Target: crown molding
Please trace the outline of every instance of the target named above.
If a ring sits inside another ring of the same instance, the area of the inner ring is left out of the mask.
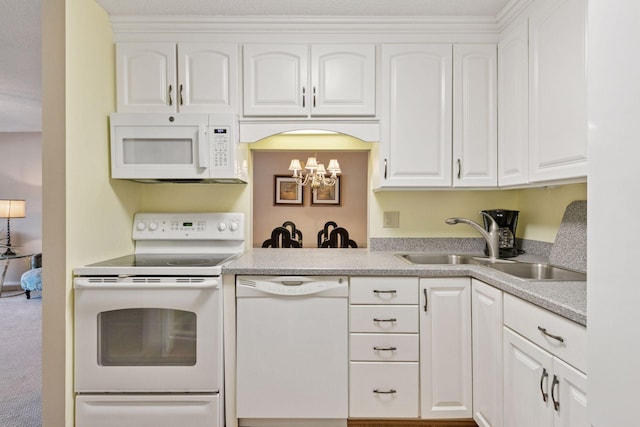
[[[281,34],[402,34],[497,34],[497,21],[491,17],[346,17],[270,16],[253,17],[239,16],[166,16],[110,16],[114,36],[120,38],[133,35],[150,34],[256,34],[260,33]]]
[[[506,27],[523,14],[536,0],[510,0],[501,11],[500,10],[496,17],[497,30],[500,32],[504,31]]]

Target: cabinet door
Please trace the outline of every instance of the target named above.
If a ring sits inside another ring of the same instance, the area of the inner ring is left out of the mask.
[[[452,418],[470,418],[472,414],[471,318],[470,278],[445,278],[443,279],[420,279],[420,368],[421,390],[421,417],[427,419]]]
[[[243,64],[244,116],[308,116],[310,96],[308,77],[308,46],[304,44],[277,45],[265,44],[246,44],[243,48]]]
[[[453,186],[458,187],[497,187],[497,46],[493,44],[474,44],[472,45],[454,45],[453,56],[453,149],[454,169]]]
[[[381,187],[451,187],[452,97],[452,46],[445,44],[384,44],[382,48],[382,104],[381,131]]]
[[[502,379],[503,371],[502,354],[503,296],[501,291],[472,278],[472,323],[473,363],[473,418],[480,427],[502,427],[503,407],[503,383]]]
[[[586,88],[586,0],[547,0],[532,16],[530,22],[530,178],[531,182],[582,177],[587,177],[587,111]]]
[[[590,426],[587,409],[587,379],[586,375],[559,359],[554,358],[554,375],[557,379],[557,385],[553,392],[552,398],[558,403],[558,407],[554,414],[554,427],[586,427]]]
[[[528,183],[528,141],[529,101],[528,90],[529,81],[528,34],[528,21],[524,20],[506,33],[498,44],[498,182],[499,186],[515,185]]]
[[[177,111],[176,94],[176,45],[172,43],[118,43],[116,46],[117,112],[156,112],[169,113]]]
[[[178,45],[178,74],[179,78],[178,91],[178,103],[180,111],[189,112],[237,112],[237,74],[238,48],[235,44],[195,43],[183,43]]]
[[[504,350],[504,426],[539,427],[552,426],[553,420],[553,414],[551,396],[552,372],[551,372],[553,356],[505,327],[503,332]]]
[[[375,116],[375,45],[312,45],[311,50],[311,114],[315,116]]]

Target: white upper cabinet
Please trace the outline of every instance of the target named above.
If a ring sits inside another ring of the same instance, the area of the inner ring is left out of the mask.
[[[529,98],[528,94],[529,84],[528,20],[523,20],[504,34],[498,44],[498,186],[504,186],[526,184],[529,180],[528,161],[529,133]]]
[[[237,113],[238,69],[238,48],[236,44],[186,43],[180,43],[178,47],[178,107],[180,111],[199,112],[232,112]]]
[[[320,116],[375,116],[375,45],[354,45],[258,44],[245,44],[243,50],[243,58],[244,116],[282,116],[297,117]]]
[[[454,169],[453,186],[458,187],[497,187],[497,49],[495,44],[454,45],[453,56],[453,149]]]
[[[497,58],[496,45],[484,44],[465,45],[435,44],[383,44],[382,49],[382,94],[380,176],[379,187],[495,187],[497,183]]]
[[[452,44],[383,44],[381,50],[382,56],[381,133],[381,177],[379,185],[383,187],[451,187],[452,125]]]
[[[237,44],[193,43],[155,43],[118,43],[116,47],[117,69],[117,112],[167,113],[180,112],[237,112]]]
[[[530,16],[530,121],[529,172],[531,182],[587,177],[587,111],[586,88],[586,0],[547,0]]]
[[[117,85],[117,112],[175,112],[176,74],[176,43],[118,43],[116,47]]]

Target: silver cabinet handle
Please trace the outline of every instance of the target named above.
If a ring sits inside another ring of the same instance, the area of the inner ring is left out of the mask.
[[[387,159],[384,159],[384,179],[387,179],[387,169],[388,171],[387,163]]]
[[[395,351],[398,349],[395,347],[379,347],[375,346],[374,345],[373,350],[378,351]]]
[[[183,84],[180,84],[179,87],[179,103],[180,105],[184,105],[183,98]]]
[[[548,399],[548,393],[545,392],[543,387],[543,383],[545,379],[548,379],[548,373],[545,367],[543,370],[540,380],[540,389],[542,396],[544,402],[546,403]]]
[[[393,389],[385,390],[374,389],[373,392],[377,394],[393,394],[397,393],[397,391]]]
[[[316,106],[316,88],[315,85],[312,89],[313,95],[313,108],[317,107]]]
[[[395,294],[398,292],[395,290],[373,290],[373,293],[378,294]]]
[[[457,160],[457,178],[460,179],[461,177],[461,160],[459,157]]]
[[[559,397],[557,401],[555,395],[555,390],[557,386],[559,389],[559,381],[556,375],[554,375],[553,378],[551,388],[551,396],[553,403],[555,412],[556,411],[558,411],[560,406]]]
[[[425,287],[423,290],[425,300],[424,305],[424,312],[427,312],[428,310],[428,295],[427,290]]]
[[[168,94],[169,106],[172,106],[173,104],[173,98],[172,100],[173,93],[172,95],[173,88],[171,84],[170,84],[168,88]]]
[[[303,86],[302,89],[302,107],[305,108],[306,106],[306,87]]]
[[[376,322],[396,322],[397,320],[396,318],[382,319],[374,318],[373,321]]]
[[[556,340],[562,343],[564,343],[564,341],[563,337],[556,335],[551,334],[547,332],[546,328],[544,328],[540,326],[538,326],[538,330],[544,334],[546,336]]]

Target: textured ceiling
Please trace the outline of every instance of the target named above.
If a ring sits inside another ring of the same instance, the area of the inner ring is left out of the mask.
[[[274,16],[278,15],[301,16],[469,16],[494,17],[508,4],[517,0],[95,0],[111,15],[178,15],[247,16]],[[3,59],[0,63],[0,132],[40,131],[41,127],[41,0],[0,0],[0,54]]]
[[[138,15],[142,14],[161,15],[203,15],[236,16],[291,15],[300,16],[489,16],[494,17],[510,0],[172,0],[97,0],[110,15]]]
[[[41,59],[40,0],[0,0],[0,52],[3,59],[0,63],[0,131],[6,132],[39,131],[41,127]]]

